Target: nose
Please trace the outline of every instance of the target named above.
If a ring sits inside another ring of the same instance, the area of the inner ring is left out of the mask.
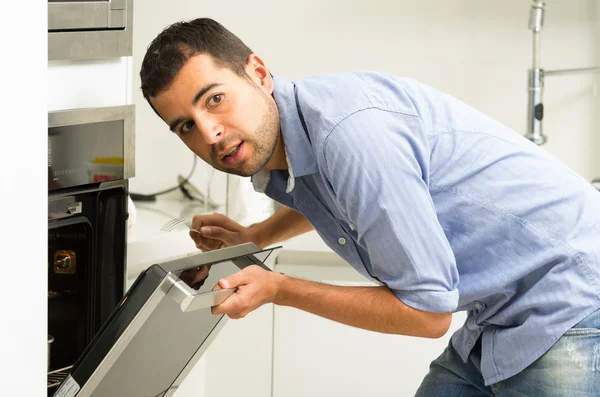
[[[224,127],[216,120],[208,118],[197,118],[195,122],[202,138],[207,144],[212,145],[218,143],[223,137],[224,131]]]

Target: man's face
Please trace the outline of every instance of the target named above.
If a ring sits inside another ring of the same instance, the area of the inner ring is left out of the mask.
[[[259,58],[251,56],[246,67],[247,79],[226,68],[217,66],[209,55],[201,54],[190,58],[176,76],[168,89],[150,98],[152,104],[166,123],[194,153],[218,170],[243,176],[251,176],[263,168],[272,169],[273,165],[269,163],[277,146],[280,128],[278,110],[272,95],[272,80]]]

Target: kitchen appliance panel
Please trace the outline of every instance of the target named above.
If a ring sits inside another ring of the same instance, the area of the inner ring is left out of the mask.
[[[49,194],[48,214],[48,334],[55,338],[51,346],[50,371],[73,365],[97,332],[123,297],[125,286],[126,223],[127,211],[127,180],[91,185],[84,189],[72,188]]]
[[[66,1],[62,0],[48,0],[48,60],[75,60],[113,58],[117,57],[132,56],[133,4],[133,0],[97,0],[93,1],[85,0]]]
[[[134,176],[134,122],[135,109],[133,105],[111,107],[62,110],[48,113],[48,181],[49,191],[83,185],[130,178]]]
[[[226,320],[224,316],[211,314],[210,305],[187,305],[190,299],[202,299],[222,291],[211,291],[218,280],[252,264],[256,264],[268,270],[263,263],[271,253],[279,247],[262,251],[252,243],[206,253],[201,253],[150,267],[140,275],[73,368],[68,379],[55,395],[69,388],[78,389],[77,397],[124,396],[132,397],[153,396],[159,397],[172,395],[209,345]]]

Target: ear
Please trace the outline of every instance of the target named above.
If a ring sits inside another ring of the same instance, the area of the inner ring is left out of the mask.
[[[263,61],[259,56],[255,54],[249,55],[246,67],[246,71],[250,78],[261,88],[269,95],[272,95],[274,89],[273,84],[273,79],[269,71],[265,65]]]

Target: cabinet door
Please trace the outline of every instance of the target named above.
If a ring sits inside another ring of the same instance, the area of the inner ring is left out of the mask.
[[[217,337],[212,343],[205,354],[206,360],[206,367],[204,385],[205,397],[241,396],[248,397],[271,397],[272,376],[273,304],[267,304],[248,314],[245,318],[235,320],[229,319]],[[268,268],[273,269],[276,257],[272,254],[264,263]]]
[[[288,307],[274,307],[274,348],[273,397],[335,396],[356,397],[373,396],[413,396],[428,370],[429,363],[439,355],[447,345],[452,334],[465,320],[464,314],[454,315],[451,328],[445,336],[439,339],[428,339],[377,333],[344,325]],[[323,267],[316,273],[306,274],[306,266],[287,265],[276,270],[338,285],[373,285],[366,280],[360,281],[351,269],[340,267]],[[312,271],[318,268],[309,266]]]
[[[222,329],[205,354],[206,360],[205,397],[241,396],[250,397],[271,397],[272,353],[272,332],[273,304],[267,304],[248,314],[245,318],[237,320],[230,319]]]
[[[203,355],[181,384],[176,392],[175,391],[174,397],[206,397],[205,389],[206,371],[206,357]]]
[[[258,309],[242,319],[236,320],[228,320],[208,349],[180,386],[174,397],[219,397],[228,396],[267,397],[271,396],[272,354],[272,327],[273,305],[269,304]]]

